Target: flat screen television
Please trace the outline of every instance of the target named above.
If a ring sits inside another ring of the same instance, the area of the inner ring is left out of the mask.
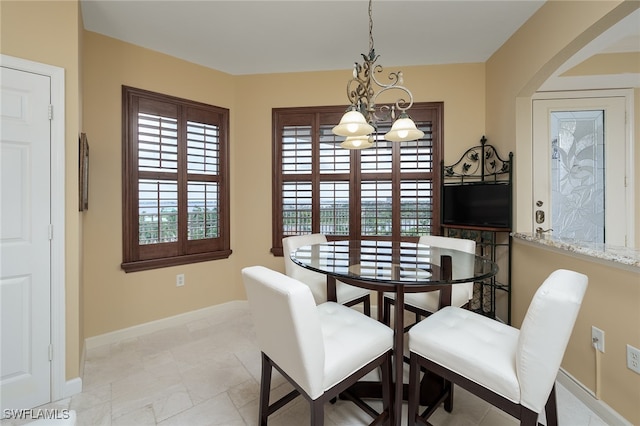
[[[490,182],[476,182],[478,183],[450,184],[443,186],[443,196],[442,223],[449,225],[461,225],[487,227],[510,228],[511,224],[510,202],[511,198],[511,187],[508,183]]]

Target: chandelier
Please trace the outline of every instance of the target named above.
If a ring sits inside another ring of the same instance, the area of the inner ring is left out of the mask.
[[[353,78],[347,82],[347,96],[351,104],[341,119],[339,124],[332,129],[333,134],[347,137],[341,146],[347,149],[361,149],[373,146],[373,134],[377,132],[378,122],[392,121],[393,124],[389,132],[384,135],[384,139],[395,142],[410,141],[423,137],[424,133],[418,129],[413,121],[406,112],[413,104],[413,97],[409,89],[403,86],[403,76],[401,71],[389,73],[390,84],[381,84],[375,76],[383,72],[382,66],[376,63],[379,56],[375,54],[373,35],[372,0],[369,0],[369,55],[362,54],[363,64],[355,63],[353,71]],[[407,96],[408,100],[403,97],[398,98],[393,105],[376,105],[376,101],[381,94],[393,90],[401,91],[401,96]],[[374,86],[378,89],[376,93]]]

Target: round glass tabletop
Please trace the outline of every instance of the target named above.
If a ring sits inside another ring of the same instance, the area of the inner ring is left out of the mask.
[[[349,241],[335,241],[301,247],[290,253],[291,259],[297,264],[305,268],[341,279],[347,279],[389,284],[416,285],[441,285],[483,280],[497,274],[498,266],[490,260],[467,252],[409,242],[399,242],[372,240]],[[451,257],[451,278],[443,277],[441,269],[443,256]]]

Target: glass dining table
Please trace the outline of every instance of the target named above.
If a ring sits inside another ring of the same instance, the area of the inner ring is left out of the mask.
[[[378,319],[382,319],[382,310],[384,293],[394,293],[395,305],[393,318],[394,338],[394,354],[404,353],[404,298],[406,293],[426,292],[439,290],[440,307],[451,305],[451,284],[480,281],[489,278],[498,272],[498,266],[489,259],[466,252],[411,242],[380,240],[342,240],[300,247],[289,254],[294,263],[327,276],[327,297],[329,301],[336,301],[336,281],[338,281],[377,292]],[[394,372],[395,390],[391,425],[400,425],[402,401],[406,390],[403,381],[403,362],[394,362]]]

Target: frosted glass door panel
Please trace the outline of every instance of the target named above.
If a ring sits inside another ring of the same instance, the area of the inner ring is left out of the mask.
[[[554,226],[554,235],[558,237],[598,243],[605,243],[605,184],[604,141],[603,129],[605,112],[601,110],[594,111],[560,111],[551,113],[551,190],[552,222]]]

